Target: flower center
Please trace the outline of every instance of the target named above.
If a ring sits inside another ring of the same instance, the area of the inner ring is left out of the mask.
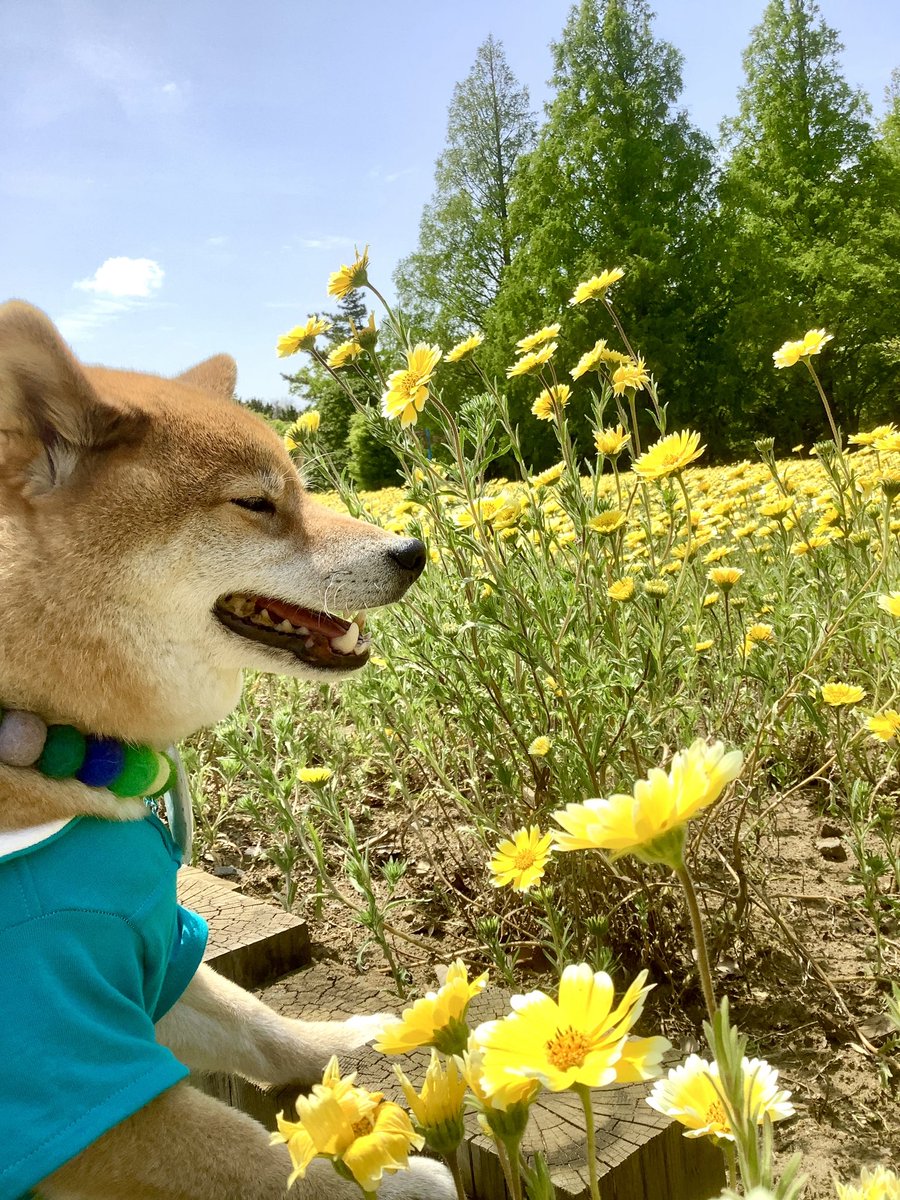
[[[536,856],[533,850],[529,848],[518,850],[513,860],[516,868],[522,870],[529,868],[535,864]]]
[[[591,1047],[591,1042],[585,1035],[570,1025],[564,1030],[557,1030],[556,1035],[546,1043],[546,1051],[548,1060],[557,1070],[566,1071],[573,1067],[579,1067],[583,1066],[585,1058]]]
[[[352,1123],[351,1127],[356,1138],[367,1136],[374,1130],[374,1123],[367,1117],[362,1117],[357,1121]]]
[[[729,1130],[727,1116],[721,1103],[719,1100],[714,1100],[709,1106],[705,1115],[705,1123],[708,1128],[715,1130]]]

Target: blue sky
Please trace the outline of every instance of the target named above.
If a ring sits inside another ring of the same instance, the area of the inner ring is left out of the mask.
[[[419,215],[431,192],[434,159],[442,150],[452,86],[469,72],[478,44],[491,32],[503,41],[510,64],[539,110],[548,94],[549,42],[560,35],[570,0],[458,0],[451,6],[431,0],[346,0],[341,6],[286,0],[4,0],[0,10],[0,101],[5,142],[0,162],[0,299],[16,295],[47,310],[84,361],[171,374],[223,349],[239,360],[239,395],[278,399],[286,394],[274,348],[277,335],[327,305],[327,274],[352,257],[354,243],[371,243],[372,278],[388,286],[394,264],[415,245]],[[656,0],[657,29],[686,55],[684,103],[696,123],[714,134],[722,117],[733,112],[741,78],[740,55],[765,0]],[[870,95],[878,115],[891,70],[900,64],[899,0],[819,0],[824,17],[842,33],[846,77]]]

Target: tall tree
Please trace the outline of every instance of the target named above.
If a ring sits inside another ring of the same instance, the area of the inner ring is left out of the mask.
[[[519,85],[506,60],[502,43],[490,35],[478,50],[469,76],[455,87],[448,114],[446,147],[436,163],[434,195],[422,214],[417,249],[399,264],[394,275],[401,303],[421,331],[445,343],[481,325],[485,311],[495,297],[512,255],[509,215],[511,178],[518,158],[534,143],[535,126],[527,89]]]
[[[490,315],[490,328],[504,347],[497,371],[507,362],[516,338],[562,313],[577,281],[608,267],[623,266],[627,276],[616,288],[616,300],[631,340],[650,363],[675,411],[685,409],[691,393],[691,332],[705,285],[697,276],[704,259],[696,252],[711,199],[712,145],[678,105],[682,86],[682,55],[671,45],[653,35],[652,12],[645,0],[580,0],[571,11],[559,42],[553,45],[555,91],[534,150],[523,161],[515,179],[511,223],[515,254]],[[574,362],[600,335],[617,339],[598,305],[570,311],[563,333],[562,351]],[[540,465],[555,451],[547,429],[526,416],[534,388],[513,387],[513,410],[522,413],[526,445]],[[587,423],[582,422],[582,446],[590,444]]]
[[[815,0],[770,0],[744,54],[745,85],[739,93],[739,115],[723,127],[731,154],[722,184],[723,221],[734,233],[722,271],[728,314],[725,335],[734,352],[732,379],[719,378],[719,387],[735,396],[734,427],[777,434],[783,447],[815,440],[826,432],[820,405],[799,372],[772,372],[770,353],[783,340],[801,335],[807,328],[825,326],[836,338],[822,362],[823,381],[845,430],[855,429],[864,411],[879,412],[897,379],[888,351],[900,316],[900,287],[897,280],[897,206],[900,177],[873,133],[866,96],[851,88],[841,73],[839,35],[824,22]]]

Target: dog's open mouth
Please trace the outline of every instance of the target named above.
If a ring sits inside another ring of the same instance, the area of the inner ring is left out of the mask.
[[[368,659],[371,643],[370,638],[363,633],[365,614],[361,613],[351,620],[305,608],[277,599],[238,593],[231,593],[219,598],[213,610],[219,621],[231,631],[250,640],[291,652],[303,662],[318,668],[349,671],[363,666]]]

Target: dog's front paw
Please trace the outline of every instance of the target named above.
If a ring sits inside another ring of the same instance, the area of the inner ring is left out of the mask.
[[[410,1160],[409,1169],[386,1176],[378,1192],[380,1200],[456,1200],[457,1193],[452,1177],[448,1169],[441,1163],[426,1157],[417,1157]]]
[[[394,1014],[380,1013],[381,1014],[361,1015],[353,1016],[342,1023],[344,1035],[347,1040],[345,1049],[352,1050],[374,1041],[381,1035],[388,1026],[400,1023],[398,1018]]]

